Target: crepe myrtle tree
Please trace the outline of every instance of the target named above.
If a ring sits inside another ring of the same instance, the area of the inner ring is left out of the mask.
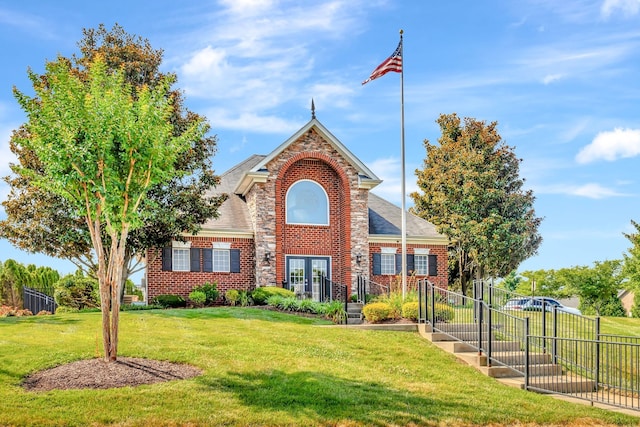
[[[163,77],[156,85],[137,88],[135,95],[132,85],[126,81],[124,71],[109,69],[102,55],[97,55],[88,67],[88,75],[80,76],[73,68],[69,60],[61,57],[46,64],[46,72],[41,76],[29,70],[29,77],[36,95],[29,96],[14,87],[15,97],[28,116],[25,131],[29,137],[15,141],[35,153],[41,164],[41,173],[33,176],[34,185],[64,198],[87,224],[96,261],[101,303],[104,355],[107,361],[117,360],[120,293],[124,282],[123,272],[128,233],[143,224],[140,214],[140,207],[149,189],[154,185],[170,180],[177,173],[173,167],[178,157],[188,149],[192,140],[202,138],[207,128],[203,119],[195,121],[177,137],[174,132],[171,119],[173,97],[169,93],[174,76]],[[102,243],[106,235],[109,239],[109,246]]]
[[[96,278],[97,264],[92,249],[91,237],[86,222],[65,198],[32,184],[42,172],[41,162],[35,152],[25,147],[23,140],[30,137],[25,127],[21,126],[11,134],[10,147],[18,161],[11,165],[12,174],[4,178],[11,190],[2,204],[7,217],[0,221],[0,236],[23,250],[68,260],[91,276]],[[214,174],[211,160],[216,150],[217,137],[208,135],[191,141],[191,147],[177,159],[172,168],[185,172],[175,174],[170,180],[152,186],[141,204],[143,226],[129,231],[123,273],[125,279],[140,269],[148,248],[163,247],[172,240],[180,240],[183,233],[197,234],[206,220],[217,217],[219,207],[227,196],[211,194],[210,189],[219,183],[219,177]],[[167,77],[160,70],[163,52],[152,47],[148,40],[129,34],[116,23],[110,31],[101,23],[97,28],[83,29],[83,37],[78,43],[81,53],[70,58],[74,71],[84,81],[88,81],[89,67],[98,55],[102,55],[109,70],[122,70],[134,93],[146,86],[154,86]],[[173,111],[171,119],[174,135],[179,135],[193,123],[202,120],[201,116],[185,108],[180,91],[173,89],[170,93]],[[103,243],[107,250],[110,245],[109,235],[103,233]]]

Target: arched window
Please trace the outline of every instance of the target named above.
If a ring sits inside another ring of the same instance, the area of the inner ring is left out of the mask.
[[[300,180],[292,185],[287,192],[286,199],[286,223],[294,224],[329,225],[329,208],[328,197],[323,187],[314,181],[308,180]]]

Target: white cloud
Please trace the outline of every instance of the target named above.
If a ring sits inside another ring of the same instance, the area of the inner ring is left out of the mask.
[[[284,129],[289,130],[293,127],[287,120],[271,116],[289,102],[307,106],[312,96],[323,105],[331,105],[335,108],[348,108],[356,91],[342,83],[344,78],[338,71],[325,73],[320,81],[309,81],[319,60],[318,54],[326,45],[327,40],[335,41],[358,32],[366,20],[360,19],[367,9],[385,6],[377,1],[364,7],[361,1],[336,0],[325,2],[301,2],[290,0],[221,0],[219,12],[201,16],[207,22],[197,27],[189,40],[180,40],[181,46],[191,46],[186,52],[176,48],[177,55],[169,60],[178,71],[181,86],[189,98],[225,106],[226,113],[217,111],[210,118],[214,126],[255,131],[279,132]],[[218,122],[224,117],[229,123]]]
[[[559,73],[555,74],[550,74],[544,77],[542,81],[544,85],[547,85],[558,80],[559,80],[564,77],[564,75]]]
[[[400,206],[402,201],[401,164],[401,160],[396,157],[379,158],[367,164],[369,167],[383,182],[376,187],[373,191],[381,197],[399,206]],[[407,173],[405,180],[405,187],[406,195],[419,190],[413,172],[416,167],[405,164],[405,173]],[[411,200],[408,196],[405,200],[408,206],[412,204]]]
[[[640,155],[640,129],[625,129],[617,128],[612,131],[608,131],[599,133],[590,144],[582,148],[576,157],[576,161],[581,164],[585,164],[600,160],[613,161],[622,158],[634,157]]]
[[[548,186],[535,186],[534,191],[538,194],[559,194],[582,197],[593,199],[602,199],[612,197],[618,197],[627,196],[627,195],[610,188],[608,188],[596,183],[589,183],[581,185],[560,184]]]
[[[613,14],[619,10],[625,17],[629,17],[637,15],[640,11],[640,0],[605,0],[601,7],[601,15],[605,18],[609,18]]]
[[[262,115],[251,111],[239,112],[231,117],[228,110],[222,109],[212,109],[206,112],[206,116],[214,129],[249,130],[260,133],[289,134],[299,129],[303,123],[296,121],[291,121],[275,116],[266,114]]]

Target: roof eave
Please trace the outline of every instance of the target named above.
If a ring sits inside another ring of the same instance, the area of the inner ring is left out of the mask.
[[[255,183],[264,183],[268,181],[269,172],[261,170],[262,171],[250,171],[245,174],[237,186],[234,191],[235,194],[239,194],[244,197]]]
[[[412,236],[407,236],[406,240],[408,244],[417,244],[440,245],[449,245],[449,240],[445,237]],[[390,235],[370,234],[368,239],[370,243],[388,243],[386,244],[395,243],[400,243],[402,238],[401,235]]]

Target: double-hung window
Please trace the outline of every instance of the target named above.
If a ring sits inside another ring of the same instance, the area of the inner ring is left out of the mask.
[[[230,244],[226,243],[213,243],[213,272],[230,272]]]
[[[172,271],[190,271],[190,252],[191,242],[183,242],[174,241],[172,244]]]
[[[416,275],[427,276],[429,273],[429,264],[428,266],[429,258],[429,249],[419,248],[414,249],[414,269]]]
[[[381,271],[382,275],[396,275],[396,248],[381,248],[381,254],[380,258],[381,264],[380,263]]]

